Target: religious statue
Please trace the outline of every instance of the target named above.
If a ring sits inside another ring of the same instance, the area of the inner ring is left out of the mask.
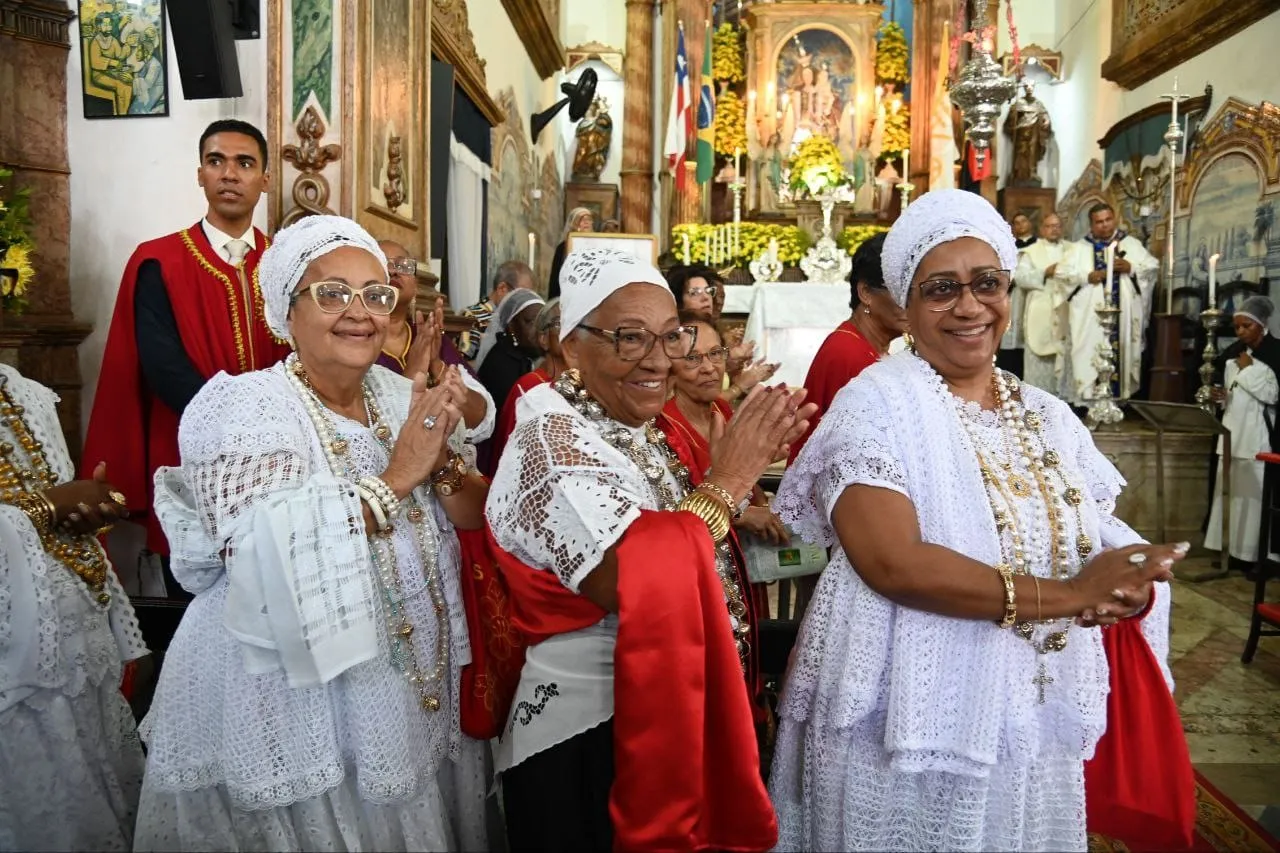
[[[1037,173],[1039,164],[1047,152],[1048,144],[1053,132],[1050,118],[1045,104],[1034,96],[1034,83],[1028,79],[1023,82],[1024,98],[1016,102],[1009,111],[1003,130],[1013,141],[1013,164],[1011,182],[1013,186],[1039,187],[1042,183]]]
[[[772,213],[778,210],[778,198],[782,180],[782,170],[783,160],[781,134],[774,131],[763,149],[749,143],[749,152],[756,171],[756,182],[758,190],[758,207],[761,212]]]
[[[608,103],[601,97],[596,97],[575,131],[577,145],[572,168],[572,181],[598,182],[607,162],[611,144],[613,122],[608,112]]]

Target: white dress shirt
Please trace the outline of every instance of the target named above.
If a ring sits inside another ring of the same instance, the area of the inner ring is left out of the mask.
[[[231,259],[231,255],[226,245],[236,239],[244,240],[248,245],[250,253],[256,249],[256,233],[251,224],[246,232],[237,238],[227,234],[213,226],[206,217],[201,223],[202,228],[213,249],[223,262],[234,265]]]

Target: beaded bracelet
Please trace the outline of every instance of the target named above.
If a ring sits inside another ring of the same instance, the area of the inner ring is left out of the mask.
[[[998,622],[999,627],[1003,629],[1013,628],[1017,621],[1016,591],[1014,585],[1013,572],[1010,566],[1000,563],[995,568],[1002,578],[1004,586],[1005,612],[1002,620]]]
[[[389,522],[398,516],[403,507],[403,502],[396,496],[394,491],[381,478],[374,476],[361,478],[358,485],[377,495],[382,504]]]
[[[714,483],[708,481],[704,481],[696,488],[710,493],[724,502],[734,521],[738,520],[742,514],[737,508],[737,504],[733,499],[732,494],[722,487]]]

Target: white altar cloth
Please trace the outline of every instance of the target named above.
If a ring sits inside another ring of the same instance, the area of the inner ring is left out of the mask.
[[[733,314],[748,313],[745,339],[757,341],[756,358],[780,362],[780,367],[770,383],[785,383],[794,387],[802,386],[815,355],[828,334],[850,316],[850,289],[847,284],[833,285],[804,282],[755,283],[751,286],[727,286],[723,312]]]

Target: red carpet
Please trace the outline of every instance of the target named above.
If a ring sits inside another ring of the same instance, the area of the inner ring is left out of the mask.
[[[1280,844],[1196,771],[1197,800],[1196,843],[1187,853],[1280,853]],[[1119,841],[1094,835],[1089,838],[1089,850],[1093,853],[1129,853],[1142,848],[1131,847]]]

